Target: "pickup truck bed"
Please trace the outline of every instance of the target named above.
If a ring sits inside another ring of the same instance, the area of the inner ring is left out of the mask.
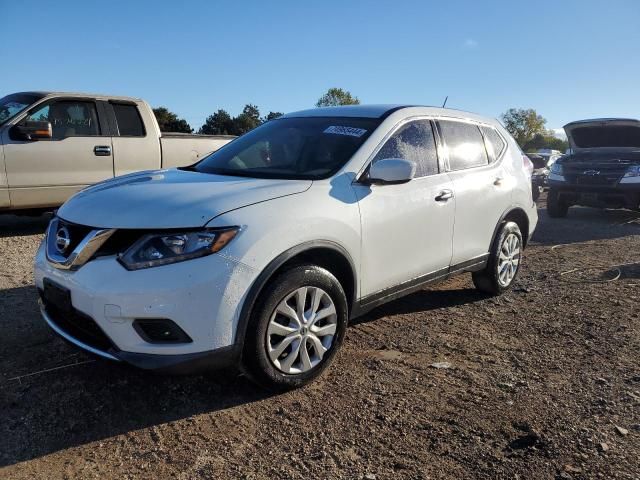
[[[236,137],[230,136],[199,135],[179,133],[163,133],[160,138],[161,151],[162,157],[162,168],[177,167],[185,166],[193,164],[206,155],[220,148]]]

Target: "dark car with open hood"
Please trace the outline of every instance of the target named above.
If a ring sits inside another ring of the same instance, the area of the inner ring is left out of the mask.
[[[552,165],[548,180],[550,189],[547,202],[547,209],[550,217],[565,217],[570,206],[577,205],[605,208],[626,208],[636,210],[640,208],[640,121],[631,119],[607,118],[572,122],[564,126],[572,152],[561,158]]]

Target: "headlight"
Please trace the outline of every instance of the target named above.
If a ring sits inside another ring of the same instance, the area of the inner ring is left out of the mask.
[[[636,177],[640,176],[640,165],[633,165],[628,167],[627,171],[624,175],[624,177]]]
[[[238,233],[240,227],[233,227],[222,229],[208,229],[196,231],[149,234],[145,235],[138,240],[119,257],[120,263],[129,270],[136,270],[174,263],[205,256],[218,252],[228,244]]]
[[[563,173],[562,165],[560,163],[556,162],[551,166],[550,172],[554,174],[560,175],[564,174]]]

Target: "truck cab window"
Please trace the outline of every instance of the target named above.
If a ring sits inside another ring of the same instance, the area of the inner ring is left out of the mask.
[[[29,114],[26,121],[47,121],[51,123],[52,129],[53,139],[60,139],[77,136],[100,136],[100,128],[96,108],[94,102],[76,101],[57,101],[48,104]]]
[[[146,134],[143,123],[137,108],[136,105],[112,103],[112,105],[115,115],[119,133],[120,136],[139,137],[144,137]]]

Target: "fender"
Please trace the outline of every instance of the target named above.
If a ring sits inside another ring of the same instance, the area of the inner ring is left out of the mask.
[[[499,219],[494,229],[492,236],[491,242],[488,249],[489,253],[491,251],[491,247],[493,246],[497,236],[500,227],[503,223],[508,215],[513,212],[518,211],[522,213],[526,218],[529,223],[528,217],[529,218],[525,211],[518,205],[510,205],[503,213]],[[528,243],[529,237],[524,240],[523,250],[525,249]],[[528,236],[532,235],[528,231]]]
[[[357,290],[358,280],[356,268],[352,258],[346,249],[339,244],[332,241],[324,240],[314,240],[300,244],[289,249],[280,254],[268,264],[266,268],[261,272],[251,286],[243,303],[235,335],[234,345],[237,352],[241,355],[247,328],[252,311],[259,296],[265,286],[274,273],[288,261],[297,256],[307,251],[318,248],[323,248],[332,250],[340,254],[348,260],[354,281],[352,286],[353,296],[351,305],[355,307],[357,299]]]

